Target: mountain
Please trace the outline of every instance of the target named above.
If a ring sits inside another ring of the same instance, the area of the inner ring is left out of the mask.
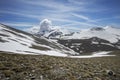
[[[109,26],[105,27],[101,28],[103,27],[97,27],[85,30],[82,30],[78,33],[76,33],[71,36],[63,36],[64,39],[88,39],[94,37],[98,37],[98,38],[106,40],[112,43],[115,43],[119,41],[120,39],[120,29],[118,28],[110,27]]]
[[[60,43],[53,42],[49,40],[49,41],[45,38],[44,37],[40,37],[24,32],[13,28],[2,24],[0,24],[0,51],[10,52],[24,54],[40,54],[45,55],[60,56],[65,56],[78,54],[76,53],[72,50],[63,46],[63,45],[58,44]]]
[[[120,29],[118,28],[113,27],[109,26],[103,27],[94,27],[90,29],[81,30],[80,32],[71,32],[68,30],[64,28],[62,28],[58,26],[53,26],[52,21],[48,19],[45,19],[41,21],[39,26],[35,26],[26,30],[29,31],[27,32],[41,36],[43,36],[47,38],[67,39],[88,39],[94,37],[98,37],[98,38],[106,40],[112,43],[114,43],[118,41],[119,41],[120,37]]]
[[[66,29],[63,29],[58,26],[53,26],[52,21],[48,20],[49,19],[45,19],[41,21],[40,24],[39,28],[33,27],[32,29],[31,27],[31,32],[35,32],[33,33],[38,36],[42,36],[56,41],[61,44],[69,48],[70,48],[79,53],[93,52],[100,51],[107,51],[120,50],[120,29],[118,28],[113,27],[109,26],[103,27],[95,27],[88,29],[81,30],[78,32],[71,32]],[[37,28],[38,30],[36,33]]]
[[[103,28],[99,27],[95,27],[90,29],[85,30],[81,30],[78,34],[78,32],[76,32],[71,36],[62,36],[62,38],[58,40],[59,43],[72,49],[77,52],[82,53],[90,52],[103,51],[109,51],[120,50],[120,29],[118,28],[110,27],[108,26]]]

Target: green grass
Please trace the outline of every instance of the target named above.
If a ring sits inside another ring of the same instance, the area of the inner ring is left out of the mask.
[[[41,55],[31,55],[9,54],[6,52],[0,52],[0,80],[43,80],[41,79],[46,80],[120,80],[120,51],[116,51],[116,52],[110,54],[115,54],[119,56],[109,57],[96,58],[80,59],[76,59],[68,58],[56,57]],[[114,74],[109,76],[108,71],[112,71]]]

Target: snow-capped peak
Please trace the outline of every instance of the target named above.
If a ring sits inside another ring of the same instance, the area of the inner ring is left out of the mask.
[[[101,27],[95,27],[90,29],[92,31],[104,31],[105,29]]]
[[[115,28],[107,26],[108,27],[105,27],[101,28],[103,27],[98,27],[86,30],[80,32],[72,35],[73,36],[66,36],[68,37],[64,36],[63,37],[63,38],[68,39],[88,39],[94,37],[98,37],[98,38],[106,40],[112,43],[115,43],[119,41],[120,39],[120,29]]]
[[[103,28],[107,31],[107,32],[115,35],[119,35],[120,37],[120,28],[118,28],[110,26],[107,26]]]
[[[109,26],[105,26],[104,29],[108,29],[113,28],[115,27]]]

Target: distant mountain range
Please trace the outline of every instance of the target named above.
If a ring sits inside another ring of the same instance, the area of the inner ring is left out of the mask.
[[[28,52],[32,54],[41,54],[46,55],[61,56],[76,55],[94,52],[103,51],[111,51],[120,50],[120,29],[118,28],[108,26],[104,27],[95,27],[90,29],[82,30],[78,31],[80,32],[71,32],[65,29],[63,29],[57,26],[52,26],[51,20],[45,19],[40,23],[40,27],[34,27],[27,30],[29,33],[15,29],[5,25],[1,24],[0,25],[0,51],[4,51],[18,53],[23,53],[27,54]]]
[[[112,26],[100,27],[96,27],[89,29],[80,30],[79,32],[71,32],[68,30],[64,28],[65,29],[58,27],[60,26],[53,26],[50,20],[46,19],[45,19],[40,22],[40,26],[38,27],[33,27],[26,31],[33,34],[38,34],[36,35],[47,37],[45,38],[50,38],[65,39],[88,39],[93,37],[97,37],[108,41],[112,43],[118,42],[120,38],[120,28],[110,27]]]
[[[98,27],[94,28],[82,31],[78,33],[75,32],[73,35],[69,36],[64,36],[60,39],[58,39],[58,42],[72,49],[77,52],[82,53],[90,52],[103,51],[107,51],[120,50],[120,29],[111,27],[105,27],[103,28]]]
[[[46,19],[45,19],[40,22],[40,26],[35,26],[26,30],[28,32],[36,35],[43,36],[47,38],[59,38],[64,35],[65,36],[66,35],[70,35],[74,32],[71,32],[64,28],[62,28],[58,26],[53,26],[50,20]]]
[[[100,51],[107,51],[120,50],[120,29],[118,28],[113,27],[109,26],[103,27],[96,27],[89,29],[80,30],[79,32],[71,32],[67,30],[56,27],[58,28],[55,27],[57,26],[52,26],[52,24],[50,20],[46,19],[42,20],[44,21],[41,21],[39,29],[36,33],[33,33],[39,36],[43,36],[50,39],[55,40],[57,40],[57,42],[65,46],[70,48],[79,53],[93,52]],[[32,29],[31,30],[32,32]]]

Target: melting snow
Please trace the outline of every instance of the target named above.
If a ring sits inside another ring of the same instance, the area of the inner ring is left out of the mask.
[[[90,58],[99,57],[112,56],[116,56],[114,55],[109,55],[107,54],[111,52],[109,51],[110,52],[103,51],[105,52],[95,52],[91,55],[79,56],[69,56],[72,58]]]
[[[7,28],[1,25],[0,26],[1,26],[3,27],[0,27],[0,33],[6,35],[10,36],[9,37],[5,36],[0,36],[3,40],[7,41],[9,42],[0,42],[0,51],[4,51],[17,53],[24,54],[35,54],[39,55],[41,54],[45,55],[58,56],[64,57],[77,58],[89,58],[96,57],[111,56],[115,56],[113,55],[109,55],[107,54],[111,52],[98,52],[91,54],[93,55],[79,56],[68,56],[68,55],[63,53],[63,52],[67,52],[67,50],[64,50],[64,49],[60,51],[61,50],[57,50],[49,47],[50,46],[44,45],[39,44],[38,46],[41,46],[46,47],[52,49],[50,50],[44,51],[30,48],[32,45],[33,44],[37,45],[32,37],[26,35],[21,33],[18,33],[9,29],[7,29]],[[5,29],[13,32],[16,33],[14,34],[11,33],[3,30]],[[61,47],[64,48],[62,45],[58,44],[60,48]],[[25,37],[23,37],[17,36],[20,35],[23,36]],[[79,35],[76,34],[78,38]],[[73,53],[74,55],[75,53],[75,52]],[[16,35],[15,34],[18,34],[18,35]],[[70,51],[72,52],[72,50]]]
[[[35,54],[39,55],[37,54],[42,55],[40,54],[45,55],[57,56],[61,56],[63,57],[68,55],[63,52],[69,53],[70,52],[73,54],[75,54],[71,51],[73,50],[69,51],[62,49],[63,48],[64,48],[62,45],[58,44],[56,45],[59,45],[59,48],[60,46],[62,50],[55,49],[51,47],[46,45],[40,44],[35,43],[34,38],[31,37],[25,34],[21,33],[15,31],[5,27],[6,26],[1,25],[0,28],[0,33],[4,35],[9,35],[7,36],[2,36],[1,34],[0,38],[5,41],[8,41],[6,42],[0,42],[0,51],[12,52],[16,53],[25,54]],[[51,50],[40,50],[32,48],[29,48],[33,45],[34,45],[47,48]]]
[[[99,44],[99,42],[92,41],[92,44]]]

